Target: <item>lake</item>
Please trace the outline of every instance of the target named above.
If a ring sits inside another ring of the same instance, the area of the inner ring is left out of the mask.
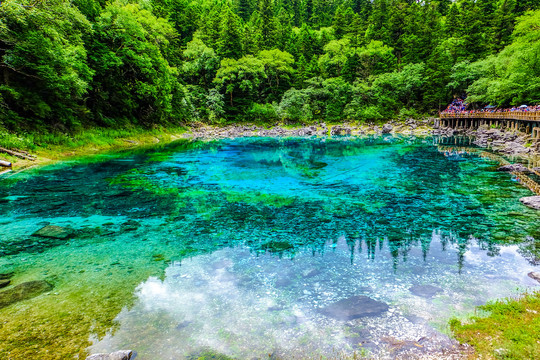
[[[455,345],[448,337],[448,320],[470,315],[476,306],[498,298],[513,296],[539,286],[526,275],[540,264],[540,212],[522,206],[518,199],[532,194],[508,174],[496,171],[498,164],[470,148],[458,151],[439,146],[434,138],[385,137],[353,138],[249,138],[208,141],[180,141],[168,145],[59,163],[0,177],[0,277],[12,282],[0,292],[0,358],[83,358],[87,354],[133,348],[138,354],[137,359],[196,359],[201,356],[244,359],[263,358],[287,359],[316,357],[345,358],[354,354],[390,357],[411,353],[446,351]]]

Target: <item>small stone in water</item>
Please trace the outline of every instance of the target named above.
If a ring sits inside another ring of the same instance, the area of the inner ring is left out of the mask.
[[[302,274],[304,278],[308,278],[316,276],[320,274],[321,272],[320,270],[316,269],[310,269],[303,271],[303,273]]]
[[[136,231],[141,225],[140,223],[134,220],[129,220],[127,221],[121,225],[121,230],[125,232],[130,231]]]
[[[413,285],[409,290],[411,293],[417,296],[427,298],[431,298],[443,291],[443,290],[437,287],[430,285]]]
[[[191,324],[192,324],[192,321],[184,321],[180,323],[176,326],[177,331],[178,330],[181,330],[187,327]]]
[[[281,277],[277,279],[275,283],[275,287],[280,288],[287,287],[291,285],[292,285],[292,280],[286,277]]]
[[[365,296],[353,296],[353,297],[339,301],[319,310],[323,315],[340,320],[346,321],[368,316],[377,316],[385,312],[389,309],[388,305],[382,302],[374,300]]]
[[[65,228],[58,226],[53,225],[49,225],[44,227],[32,234],[32,236],[35,236],[48,238],[65,240],[73,235],[73,231],[71,229]]]

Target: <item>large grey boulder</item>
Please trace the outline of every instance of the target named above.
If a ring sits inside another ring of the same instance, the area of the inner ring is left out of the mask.
[[[531,208],[535,209],[540,210],[540,196],[533,196],[531,197],[525,197],[520,199],[521,202],[525,205]]]
[[[511,154],[522,154],[530,152],[530,149],[517,142],[513,141],[514,142],[507,142],[503,140],[504,142],[504,148],[500,151],[504,153]]]
[[[340,136],[351,135],[352,131],[352,130],[350,127],[346,126],[338,126],[340,125],[332,127],[331,131],[331,135],[336,136]]]
[[[521,164],[517,163],[515,164],[510,164],[502,166],[498,168],[499,171],[508,172],[515,172],[528,173],[530,172],[528,168]]]
[[[385,134],[389,134],[393,130],[393,126],[390,124],[388,123],[384,125],[382,129],[382,133]]]
[[[339,320],[346,321],[368,316],[377,316],[385,312],[389,309],[388,305],[382,302],[374,300],[365,296],[353,296],[339,301],[319,310],[319,312],[326,316]]]
[[[533,279],[539,282],[540,282],[540,273],[536,272],[532,272],[528,273],[528,276]]]

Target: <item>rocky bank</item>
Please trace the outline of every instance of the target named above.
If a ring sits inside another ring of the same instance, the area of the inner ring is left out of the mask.
[[[288,127],[277,123],[268,128],[254,125],[232,125],[224,127],[201,126],[193,127],[189,131],[182,135],[183,138],[206,139],[216,139],[261,136],[266,137],[305,137],[381,135],[391,134],[398,135],[427,136],[438,136],[442,137],[461,136],[474,138],[473,143],[478,146],[490,149],[502,155],[524,159],[540,157],[540,140],[531,138],[530,134],[520,132],[483,126],[477,129],[456,129],[440,126],[440,120],[436,118],[425,118],[420,120],[410,119],[403,121],[390,121],[382,125],[373,123],[361,124],[349,124],[329,125],[322,123],[300,127]]]

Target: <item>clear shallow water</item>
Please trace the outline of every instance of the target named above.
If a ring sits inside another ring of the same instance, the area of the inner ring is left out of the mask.
[[[532,195],[507,174],[496,172],[494,163],[473,154],[447,154],[430,141],[418,139],[259,139],[177,143],[164,147],[83,162],[66,163],[0,178],[0,273],[14,271],[13,284],[44,279],[55,285],[53,292],[0,309],[0,318],[5,322],[0,343],[0,355],[46,351],[61,354],[83,354],[88,345],[91,353],[128,348],[137,350],[141,359],[189,358],[206,349],[245,359],[273,354],[285,358],[320,355],[329,356],[365,352],[386,354],[395,350],[395,343],[422,344],[423,348],[438,348],[449,317],[463,316],[490,299],[514,295],[536,285],[527,275],[539,263],[540,214],[521,205],[518,198]],[[388,312],[347,321],[327,317],[320,309],[358,294],[388,304]],[[78,232],[71,240],[50,240],[29,236],[47,224],[72,228]],[[419,285],[431,285],[436,291],[431,297],[410,290]],[[37,339],[34,350],[21,350],[20,339]],[[59,343],[53,346],[35,332],[48,331]]]

